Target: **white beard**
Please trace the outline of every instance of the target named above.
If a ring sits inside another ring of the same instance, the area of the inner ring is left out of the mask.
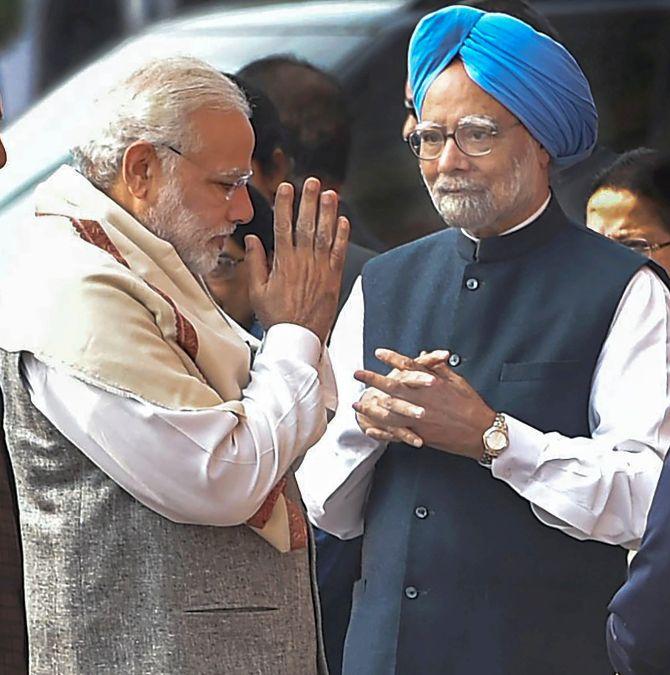
[[[202,228],[198,216],[183,206],[184,193],[176,175],[170,175],[166,184],[159,194],[156,204],[148,208],[144,218],[144,225],[154,234],[172,245],[183,262],[195,276],[205,274],[216,268],[220,251],[216,250],[210,243],[211,235],[203,236]]]
[[[422,172],[423,178],[434,205],[447,227],[462,228],[475,235],[478,231],[490,229],[501,215],[512,210],[515,205],[522,200],[523,192],[529,172],[535,170],[531,165],[531,145],[521,158],[513,158],[511,170],[505,180],[490,188],[481,185],[474,179],[461,176],[439,176],[431,188]]]

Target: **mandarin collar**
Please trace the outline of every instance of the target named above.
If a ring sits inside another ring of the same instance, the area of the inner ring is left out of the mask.
[[[541,246],[555,236],[558,231],[563,225],[565,219],[555,197],[552,196],[547,207],[530,223],[518,229],[513,228],[498,236],[489,237],[478,240],[471,238],[459,230],[457,236],[457,249],[459,254],[468,261],[487,262],[494,262],[521,256]]]

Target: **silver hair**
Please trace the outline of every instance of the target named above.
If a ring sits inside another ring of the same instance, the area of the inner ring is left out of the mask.
[[[95,113],[80,141],[71,151],[75,165],[83,175],[99,188],[105,190],[112,186],[118,176],[126,148],[138,139],[153,143],[164,167],[169,169],[177,159],[165,147],[171,144],[188,153],[199,150],[200,140],[189,122],[189,116],[195,111],[203,108],[242,113],[249,118],[250,108],[245,96],[238,86],[207,63],[192,57],[171,57],[149,61],[122,80],[96,104]]]

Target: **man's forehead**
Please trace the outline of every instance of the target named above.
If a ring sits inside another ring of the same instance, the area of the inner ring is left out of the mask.
[[[644,224],[649,214],[645,213],[651,207],[633,193],[627,190],[605,187],[596,191],[589,200],[587,208],[589,213],[599,219],[600,227],[604,233],[611,235],[615,234],[620,238],[630,238],[644,235],[646,228]]]
[[[485,91],[469,77],[461,61],[456,59],[441,73],[437,76],[429,88],[426,95],[421,113],[422,119],[435,119],[439,117],[440,121],[472,115],[485,116],[498,122],[515,121],[515,116],[493,97]]]
[[[201,147],[198,154],[207,164],[214,171],[228,176],[243,175],[249,172],[251,156],[255,141],[254,132],[248,119],[243,113],[217,110],[202,109],[194,112],[191,117],[194,130],[198,136]]]

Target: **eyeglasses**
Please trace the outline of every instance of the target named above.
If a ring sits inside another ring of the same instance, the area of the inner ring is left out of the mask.
[[[229,201],[233,196],[237,190],[246,187],[253,176],[253,171],[250,170],[241,174],[227,175],[222,175],[210,180],[220,191],[225,201]],[[165,147],[200,170],[211,175],[211,170],[206,169],[192,160],[172,145],[164,144]]]
[[[634,239],[613,239],[616,241],[626,247],[643,254],[649,256],[649,255],[670,245],[670,241],[654,244],[652,244],[646,240],[641,238],[636,238]]]
[[[494,127],[481,124],[469,123],[458,124],[454,132],[448,132],[445,126],[429,122],[421,124],[409,134],[406,140],[413,154],[421,160],[434,160],[440,157],[449,138],[453,138],[458,149],[464,154],[471,157],[478,157],[487,155],[492,152],[496,139],[502,132]],[[509,127],[518,126],[521,122],[516,122]]]

